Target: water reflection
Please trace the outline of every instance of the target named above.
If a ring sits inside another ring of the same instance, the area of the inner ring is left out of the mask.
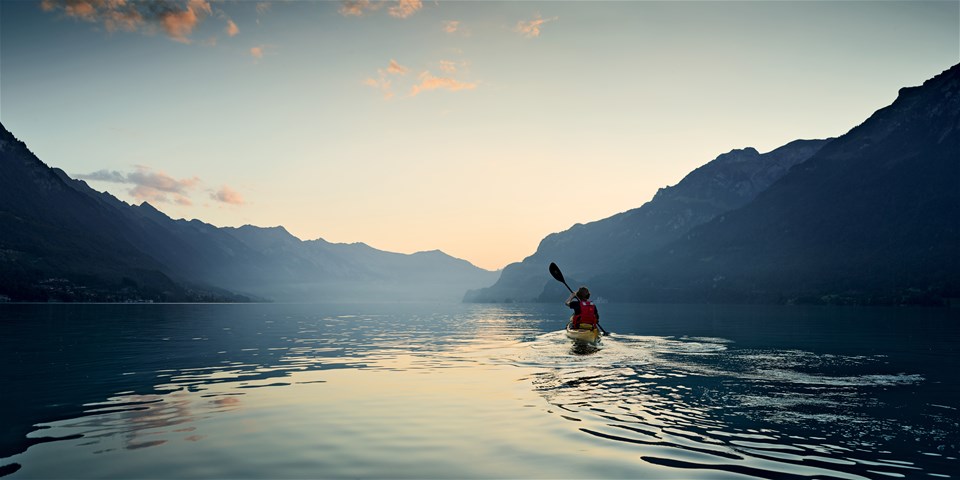
[[[875,340],[869,347],[795,336],[786,348],[755,340],[756,329],[718,328],[698,313],[680,329],[688,334],[645,336],[616,333],[589,351],[578,351],[562,334],[565,310],[542,306],[366,306],[265,305],[81,306],[5,306],[0,339],[4,364],[2,383],[17,386],[0,398],[5,429],[0,440],[0,475],[76,476],[46,461],[55,457],[91,476],[342,477],[370,476],[591,477],[705,477],[730,476],[856,478],[952,474],[956,470],[960,432],[957,389],[950,380],[951,356],[932,365]],[[954,336],[939,334],[918,355],[953,345]]]
[[[715,338],[672,338],[619,335],[606,338],[602,357],[565,368],[549,368],[554,362],[566,360],[554,352],[562,351],[563,340],[556,334],[541,336],[542,347],[535,353],[522,353],[514,360],[523,365],[544,367],[532,381],[560,418],[581,423],[581,432],[606,440],[637,446],[636,451],[645,462],[676,468],[738,473],[769,478],[817,477],[824,478],[870,478],[880,475],[900,477],[917,473],[948,474],[957,468],[957,416],[939,413],[930,405],[911,405],[924,419],[906,425],[900,411],[907,406],[885,404],[885,398],[911,392],[925,379],[920,375],[905,373],[886,374],[868,373],[887,370],[885,356],[820,355],[798,350],[776,351],[732,348],[730,340]],[[946,460],[917,463],[916,447],[924,455]]]

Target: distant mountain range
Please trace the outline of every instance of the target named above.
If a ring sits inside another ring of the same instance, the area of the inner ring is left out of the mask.
[[[381,251],[363,244],[332,244],[321,239],[302,241],[280,227],[221,228],[195,220],[174,220],[147,203],[132,206],[44,164],[0,124],[0,301],[232,301],[265,300],[292,301],[453,300],[476,302],[559,301],[567,292],[546,273],[549,262],[558,262],[571,284],[587,284],[600,299],[649,302],[729,302],[867,304],[941,304],[960,297],[960,64],[916,87],[901,89],[896,100],[841,137],[821,140],[797,140],[763,155],[751,147],[720,155],[638,208],[545,237],[534,254],[505,268],[500,276],[435,250],[408,255]]]
[[[281,227],[265,228],[251,226],[219,228],[197,220],[174,220],[147,203],[132,206],[44,164],[0,124],[0,300],[27,301],[229,301],[266,300],[293,301],[459,300],[467,289],[492,283],[499,275],[437,251],[403,254],[381,251],[363,244],[333,244],[320,239],[303,242]]]
[[[490,287],[466,292],[465,302],[559,301],[567,292],[546,273],[549,262],[556,261],[574,284],[587,283],[595,294],[611,300],[651,302],[718,302],[904,304],[938,304],[960,296],[960,65],[956,65],[918,87],[901,89],[896,101],[837,139],[794,142],[763,155],[750,148],[727,153],[689,174],[678,185],[660,190],[651,201],[636,209],[545,237],[534,254],[505,268],[498,281]]]

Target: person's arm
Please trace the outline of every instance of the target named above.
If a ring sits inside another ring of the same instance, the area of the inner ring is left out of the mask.
[[[574,295],[570,295],[572,296],[566,302],[567,306],[574,310],[574,314],[580,314],[580,307],[581,309],[579,298]]]

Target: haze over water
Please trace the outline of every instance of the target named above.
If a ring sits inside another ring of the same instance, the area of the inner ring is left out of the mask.
[[[606,328],[613,333],[597,351],[576,352],[560,331],[568,312],[560,305],[322,305],[268,304],[264,305],[0,305],[0,354],[4,395],[0,396],[0,472],[19,478],[96,477],[336,478],[341,477],[681,478],[700,477],[940,478],[956,476],[960,429],[956,311],[915,309],[602,305]]]

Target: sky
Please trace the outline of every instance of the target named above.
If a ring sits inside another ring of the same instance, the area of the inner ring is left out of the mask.
[[[438,249],[487,269],[498,269],[532,254],[545,235],[641,206],[660,188],[676,184],[689,172],[731,149],[753,147],[765,153],[793,140],[840,136],[895,99],[900,87],[916,86],[960,61],[960,1],[562,1],[330,1],[45,0],[0,2],[0,121],[44,162],[132,204],[147,201],[174,218],[199,219],[218,226],[282,226],[301,239],[366,243],[379,249],[405,253]]]

